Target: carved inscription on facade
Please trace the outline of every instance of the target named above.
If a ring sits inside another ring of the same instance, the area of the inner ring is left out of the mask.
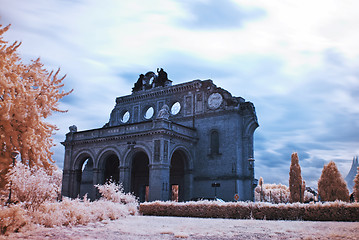
[[[135,106],[134,109],[134,122],[138,122],[139,120],[139,106]]]

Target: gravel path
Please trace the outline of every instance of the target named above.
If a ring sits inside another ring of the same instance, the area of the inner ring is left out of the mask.
[[[108,240],[127,239],[205,239],[211,240],[216,239],[322,239],[359,239],[359,222],[320,222],[298,221],[276,221],[254,220],[214,219],[171,217],[137,216],[130,216],[118,220],[93,223],[86,226],[46,228],[40,227],[22,232],[0,237],[0,239],[104,239]]]

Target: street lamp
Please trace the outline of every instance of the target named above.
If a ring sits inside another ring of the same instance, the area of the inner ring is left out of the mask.
[[[15,161],[19,155],[20,154],[19,152],[15,150],[16,151],[12,151],[11,153],[12,163],[13,168],[15,165]],[[11,203],[11,198],[12,188],[11,190],[12,185],[12,181],[10,181],[9,196],[7,203]]]
[[[256,161],[252,158],[250,158],[248,159],[249,165],[249,169],[252,170],[254,169],[254,161]]]

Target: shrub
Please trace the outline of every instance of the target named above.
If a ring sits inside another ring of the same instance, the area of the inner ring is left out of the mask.
[[[19,205],[12,205],[8,206],[0,206],[0,232],[1,234],[5,234],[8,232],[16,232],[27,223],[28,220],[26,215],[26,211]]]
[[[82,200],[65,198],[60,202],[45,202],[31,214],[33,223],[43,225],[47,227],[60,226],[64,226],[85,225],[91,222],[106,220],[114,220],[124,216],[136,214],[137,212],[131,207],[126,206],[125,204],[117,203],[105,200],[100,200],[91,202],[86,197]]]
[[[95,185],[95,186],[99,191],[103,199],[118,203],[131,204],[138,204],[138,200],[135,196],[130,193],[124,193],[123,187],[122,184],[117,184],[111,181],[103,185]]]
[[[18,162],[7,175],[8,178],[11,183],[12,195],[11,199],[17,204],[6,205],[7,196],[2,195],[0,199],[0,230],[2,234],[9,232],[18,231],[22,226],[37,224],[48,227],[57,226],[71,226],[79,224],[85,225],[91,222],[106,220],[113,220],[124,216],[137,214],[138,210],[138,202],[135,196],[128,193],[124,193],[122,186],[111,183],[107,183],[103,185],[96,185],[102,196],[99,200],[90,202],[85,195],[84,200],[64,198],[58,202],[61,186],[61,171],[54,171],[50,176],[44,171],[36,167],[30,168]]]
[[[304,204],[300,203],[284,204],[273,204],[262,202],[229,202],[225,203],[206,201],[181,203],[173,202],[158,202],[140,203],[140,212],[144,215],[167,216],[195,217],[212,218],[256,219],[277,220],[296,220],[319,221],[359,221],[359,203],[348,203],[339,201],[333,202]]]
[[[289,189],[286,185],[278,184],[262,184],[262,186],[257,186],[255,189],[255,201],[258,202],[260,201],[265,202],[276,203],[274,204],[283,203],[289,203],[290,201],[290,193]],[[315,198],[313,194],[305,190],[304,195],[304,202],[308,202],[314,200]]]
[[[23,203],[26,208],[37,208],[41,204],[46,201],[53,201],[58,199],[61,193],[62,172],[58,169],[53,172],[52,175],[47,174],[44,170],[36,166],[30,169],[29,167],[25,165],[19,162],[11,169],[6,176],[8,180],[8,189],[11,185],[12,196],[11,194],[11,201],[15,202],[19,202]]]

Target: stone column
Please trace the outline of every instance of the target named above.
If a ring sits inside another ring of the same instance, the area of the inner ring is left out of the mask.
[[[72,183],[72,187],[70,187],[70,196],[71,198],[75,198],[80,194],[81,176],[82,172],[80,168],[79,170],[71,170],[70,175],[71,173],[70,182]]]
[[[120,166],[119,169],[119,180],[121,184],[122,182],[123,187],[125,192],[130,192],[130,168],[126,166]]]
[[[170,187],[169,185],[170,179],[169,180],[170,175],[170,169],[168,164],[153,164],[149,166],[149,201],[155,201],[157,200],[166,201],[170,199]]]
[[[70,197],[70,191],[71,175],[71,171],[69,170],[63,170],[62,186],[61,195],[63,196]]]
[[[93,168],[93,185],[102,184],[103,184],[103,182],[101,178],[100,179],[100,174],[102,169]],[[96,199],[100,198],[101,195],[100,194],[97,188],[95,186],[94,189],[95,187],[94,192],[94,198]]]
[[[193,196],[193,175],[192,170],[190,170],[186,172],[184,176],[184,188],[185,186],[184,193],[184,200],[186,201],[190,200]]]

